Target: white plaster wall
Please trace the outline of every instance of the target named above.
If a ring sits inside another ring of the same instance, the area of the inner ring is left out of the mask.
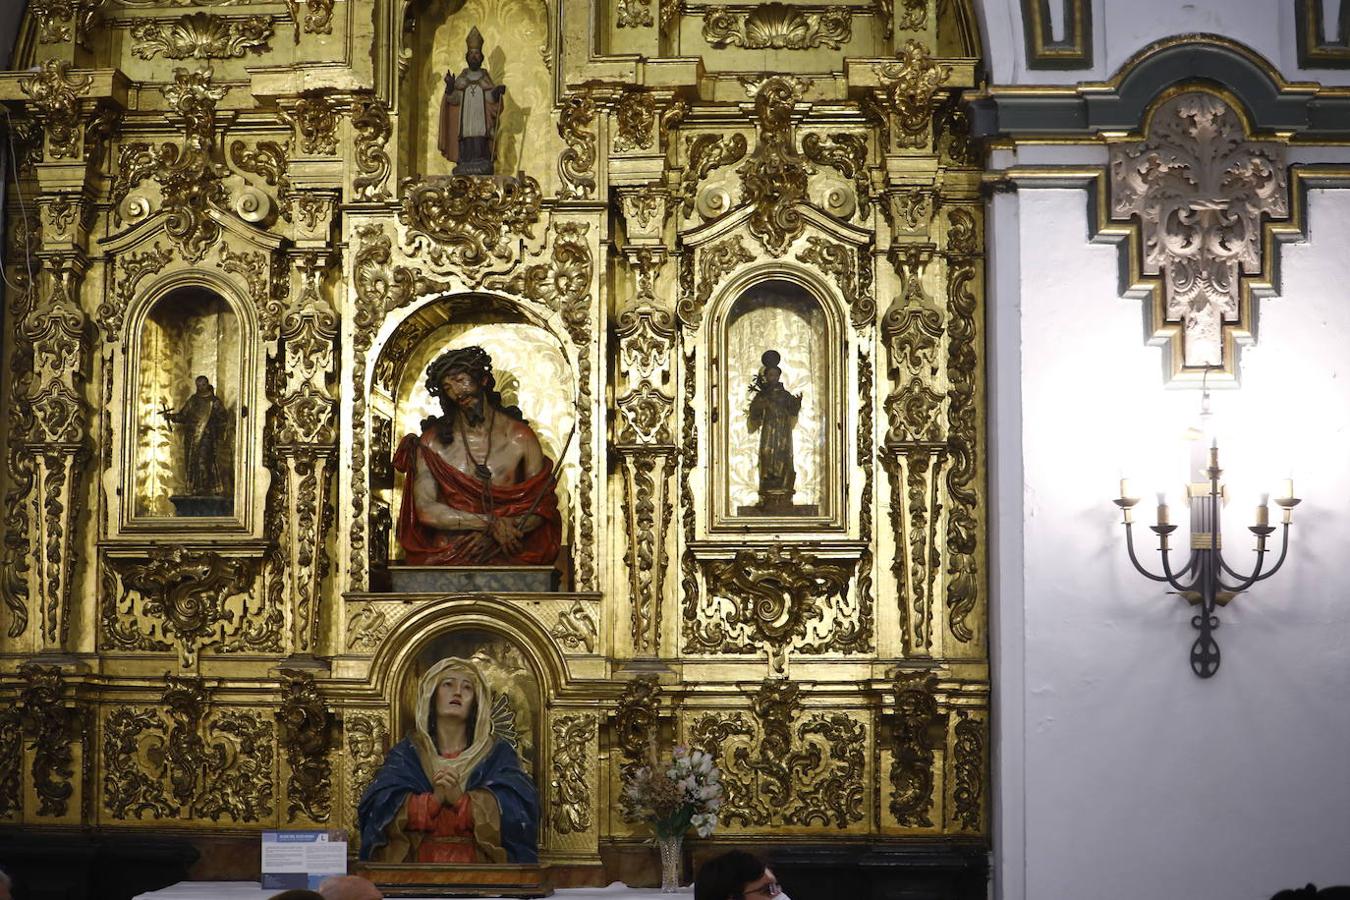
[[[1299,73],[1296,80],[1314,80],[1329,84],[1350,84],[1350,70],[1298,70],[1294,0],[1111,0],[1093,0],[1094,64],[1091,70],[1059,71],[1026,69],[1020,0],[979,0],[991,80],[998,84],[1071,84],[1081,81],[1106,80],[1132,56],[1151,43],[1168,36],[1198,32],[1221,35],[1245,43],[1285,73]],[[1064,0],[1050,0],[1052,8]]]
[[[993,200],[991,355],[993,413],[995,748],[995,894],[1005,900],[1071,898],[1262,900],[1285,887],[1350,883],[1350,515],[1350,253],[1350,191],[1315,192],[1310,199],[1311,241],[1283,248],[1283,294],[1260,309],[1260,346],[1245,351],[1243,387],[1214,397],[1228,481],[1233,492],[1224,538],[1235,566],[1249,565],[1254,495],[1292,472],[1305,503],[1297,509],[1290,558],[1281,572],[1220,611],[1221,670],[1205,681],[1189,671],[1190,609],[1132,570],[1112,499],[1123,468],[1142,487],[1153,481],[1178,493],[1188,466],[1188,446],[1178,437],[1199,406],[1196,393],[1163,388],[1158,349],[1144,346],[1141,304],[1117,296],[1117,249],[1087,243],[1086,194],[1072,190],[1024,190]],[[1152,533],[1137,526],[1140,547],[1153,547]]]

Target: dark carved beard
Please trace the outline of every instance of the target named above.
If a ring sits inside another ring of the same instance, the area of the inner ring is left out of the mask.
[[[481,424],[485,421],[485,413],[484,415],[485,402],[484,397],[480,394],[477,398],[475,403],[468,407],[460,407],[461,411],[465,418],[466,423],[471,427],[475,427]]]

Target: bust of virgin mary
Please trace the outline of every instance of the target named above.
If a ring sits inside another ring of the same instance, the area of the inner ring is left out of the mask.
[[[387,863],[537,863],[538,796],[534,784],[522,768],[514,746],[493,734],[492,693],[479,668],[471,661],[453,657],[440,660],[420,679],[415,728],[393,748],[358,804],[362,860]]]

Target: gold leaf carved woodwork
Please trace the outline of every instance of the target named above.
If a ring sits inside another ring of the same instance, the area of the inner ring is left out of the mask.
[[[713,169],[738,163],[745,155],[748,148],[748,142],[743,134],[736,133],[731,135],[709,134],[700,134],[689,137],[686,143],[686,162],[681,181],[681,193],[683,213],[687,217],[693,214],[699,185]]]
[[[620,193],[622,210],[629,229],[630,238],[645,237],[654,232],[651,236],[659,239],[659,233],[665,219],[666,193],[651,186],[637,190],[625,190]]]
[[[322,96],[300,98],[292,108],[285,113],[295,132],[296,143],[302,152],[309,155],[332,156],[337,153],[338,137],[337,133],[340,122],[340,114],[333,102]]]
[[[251,149],[244,142],[235,140],[230,144],[230,158],[241,171],[261,176],[266,184],[277,189],[277,200],[283,216],[289,219],[289,198],[291,187],[286,173],[289,146],[270,140],[258,140]]]
[[[627,535],[624,558],[628,570],[631,611],[631,630],[634,652],[645,655],[654,654],[658,648],[662,601],[667,570],[666,537],[673,512],[669,486],[673,448],[653,449],[628,447],[620,450],[624,481]]]
[[[615,402],[619,412],[617,442],[622,445],[668,445],[674,442],[669,423],[674,401],[660,390],[656,383],[666,381],[674,339],[674,320],[668,312],[646,304],[637,308],[625,310],[618,319],[619,365],[633,386]]]
[[[569,608],[560,611],[556,622],[550,631],[551,635],[566,649],[575,652],[595,653],[598,634],[598,624],[594,614],[582,600],[576,600]]]
[[[358,607],[347,619],[347,649],[362,652],[371,651],[379,645],[387,635],[392,625],[388,613],[372,602]]]
[[[947,395],[947,443],[951,462],[945,475],[948,495],[946,593],[949,627],[954,637],[961,642],[972,642],[976,635],[968,621],[984,588],[978,560],[980,527],[978,486],[981,481],[979,455],[982,448],[978,394],[980,301],[973,289],[978,280],[978,224],[972,212],[958,207],[949,212],[947,303],[948,341],[946,365],[949,384]]]
[[[348,712],[344,718],[343,729],[346,740],[347,784],[346,808],[350,811],[357,810],[360,799],[382,765],[390,744],[387,720],[381,714],[366,712]]]
[[[952,796],[955,819],[961,830],[977,832],[982,831],[984,819],[985,745],[986,728],[983,720],[972,715],[965,709],[956,710],[955,740],[953,751],[954,784]]]
[[[192,818],[241,822],[263,822],[273,815],[275,742],[273,724],[256,710],[215,708],[204,681],[200,678],[167,676],[167,688],[158,707],[117,706],[108,715],[103,732],[103,806],[116,819],[141,819],[147,814],[156,819]]]
[[[930,248],[903,246],[892,250],[892,261],[901,277],[903,289],[881,320],[881,338],[888,355],[888,372],[895,387],[884,401],[889,425],[886,438],[888,444],[941,441],[943,437],[940,419],[943,397],[931,387],[939,371],[939,354],[946,327],[942,310],[929,298],[922,281],[924,272],[931,258]]]
[[[594,98],[588,93],[579,93],[566,96],[563,101],[558,123],[558,132],[568,147],[559,155],[558,168],[560,183],[559,195],[562,199],[583,200],[593,196],[597,188],[596,173],[597,139],[591,128],[595,121],[596,111]]]
[[[657,675],[647,674],[638,677],[629,682],[617,703],[614,717],[615,739],[628,767],[653,762],[657,754],[660,725],[660,711],[662,690]]]
[[[512,265],[518,260],[523,242],[533,237],[533,229],[540,216],[542,198],[539,183],[529,176],[502,179],[457,176],[446,179],[432,179],[415,184],[404,197],[399,219],[408,229],[407,242],[414,253],[423,252],[435,266],[455,268],[472,284],[476,285],[486,267]]]
[[[754,261],[754,256],[744,245],[739,236],[733,235],[699,250],[699,280],[697,291],[690,295],[682,295],[677,307],[678,318],[688,327],[697,328],[701,320],[703,310],[715,289],[722,279],[737,267]]]
[[[681,573],[681,592],[685,609],[695,608],[701,599],[697,560],[692,546],[696,531],[692,481],[698,461],[698,431],[695,410],[696,384],[694,367],[697,357],[693,348],[684,350],[681,374],[682,392],[679,462],[681,521],[683,544],[680,563]]]
[[[69,62],[53,58],[44,61],[36,74],[19,80],[19,87],[29,98],[36,119],[43,127],[47,157],[54,160],[80,158],[83,134],[79,96],[88,92],[93,83],[91,75],[71,75]]]
[[[593,802],[591,789],[591,762],[594,757],[592,746],[597,734],[597,718],[592,714],[561,715],[552,720],[553,751],[551,813],[550,821],[557,834],[585,833],[593,827]]]
[[[852,37],[850,8],[843,6],[832,6],[818,12],[806,12],[783,3],[758,4],[750,13],[739,13],[725,6],[710,6],[705,12],[702,33],[704,40],[714,47],[739,46],[746,49],[805,50],[822,46],[837,50]]]
[[[295,42],[299,43],[300,17],[300,11],[302,3],[306,11],[303,22],[304,32],[312,34],[332,34],[331,22],[335,0],[286,0],[292,19],[296,24]]]
[[[946,720],[939,712],[935,693],[937,685],[936,677],[922,673],[900,674],[896,684],[896,696],[891,745],[892,757],[890,773],[891,797],[889,808],[896,821],[902,826],[929,827],[933,825],[929,813],[933,805],[935,782],[935,747],[940,746],[945,736]]]
[[[871,631],[871,620],[847,622],[842,610],[854,567],[824,561],[800,548],[777,545],[764,549],[739,549],[730,560],[713,560],[704,563],[706,589],[710,607],[686,606],[684,618],[685,650],[691,652],[748,653],[763,646],[776,668],[782,669],[789,648],[819,653],[831,645],[834,631],[841,633],[845,644],[857,643],[856,631]],[[820,639],[810,639],[813,626],[825,624],[833,618],[831,633]]]
[[[359,99],[353,104],[352,123],[356,133],[355,144],[355,159],[357,174],[352,181],[355,199],[360,202],[376,202],[387,199],[390,194],[387,184],[393,166],[386,147],[392,134],[392,125],[388,108],[383,101],[375,99]]]
[[[259,324],[259,331],[265,340],[275,340],[278,336],[284,314],[283,292],[289,284],[285,279],[277,279],[273,289],[271,277],[276,262],[266,252],[245,250],[241,251],[232,250],[228,244],[220,244],[216,261],[223,271],[238,276],[247,285],[248,295],[256,310]]]
[[[830,166],[838,171],[841,176],[852,181],[857,199],[857,208],[865,214],[870,206],[871,189],[870,176],[867,166],[867,139],[862,135],[845,132],[836,132],[823,137],[815,133],[808,133],[802,138],[803,153],[810,162]]]
[[[927,0],[901,0],[902,11],[899,25],[903,30],[916,31],[925,28],[927,21]]]
[[[31,342],[19,341],[9,351],[9,401],[6,407],[8,476],[4,496],[0,564],[0,595],[9,614],[6,636],[16,639],[25,633],[29,623],[29,581],[33,568],[30,562],[31,543],[34,526],[31,503],[37,486],[37,462],[27,443],[37,426],[27,401],[34,371],[34,350]],[[7,280],[10,286],[7,299],[11,321],[16,329],[23,330],[37,298],[36,284],[25,266],[14,263],[37,250],[38,230],[25,227],[21,222],[10,234]]]
[[[726,797],[718,816],[729,825],[738,822],[745,828],[790,825],[847,828],[863,821],[867,742],[865,724],[841,712],[804,712],[798,684],[790,681],[766,679],[751,700],[754,722],[742,713],[722,714],[705,713],[693,722],[688,734],[689,743],[713,754],[721,770]]]
[[[363,590],[368,582],[366,529],[368,486],[367,463],[367,416],[366,403],[368,354],[375,336],[388,313],[410,302],[414,296],[419,282],[411,270],[403,266],[391,267],[392,243],[381,224],[367,223],[356,228],[357,248],[353,257],[353,277],[357,298],[357,306],[353,318],[353,382],[360,387],[354,392],[352,417],[351,496],[352,517],[347,534],[350,585],[353,590]]]
[[[272,16],[254,15],[238,19],[230,19],[203,12],[197,12],[174,21],[146,20],[132,26],[131,34],[135,41],[131,53],[142,59],[150,59],[159,54],[174,60],[193,58],[201,59],[216,58],[224,59],[244,57],[249,52],[260,55],[269,49],[268,42],[273,33]]]
[[[192,667],[200,648],[221,643],[220,630],[221,624],[235,624],[235,615],[226,604],[227,599],[250,591],[253,575],[247,563],[241,560],[224,558],[211,551],[193,553],[180,546],[151,549],[146,562],[121,566],[120,577],[124,590],[137,592],[142,596],[141,615],[156,622],[164,636],[177,644],[185,667]],[[116,613],[109,615],[105,606],[105,632],[115,639],[120,630]]]
[[[894,31],[894,0],[872,0],[873,14],[881,30],[882,36],[887,42],[892,38]]]
[[[755,113],[758,130],[757,144],[750,158],[737,170],[742,179],[743,201],[751,206],[748,228],[774,256],[781,256],[804,229],[805,221],[797,206],[807,199],[808,172],[806,164],[796,150],[792,115],[802,89],[799,80],[786,76],[774,76],[761,83],[755,95]]]
[[[1146,141],[1110,147],[1111,217],[1117,220],[1138,217],[1141,227],[1139,268],[1149,276],[1162,276],[1163,321],[1150,322],[1155,333],[1179,324],[1183,367],[1234,367],[1234,361],[1225,357],[1234,329],[1252,331],[1255,323],[1245,321],[1241,300],[1241,277],[1262,271],[1264,217],[1284,218],[1289,208],[1284,143],[1248,141],[1241,115],[1215,94],[1193,90],[1166,101],[1150,116]]]
[[[894,148],[917,149],[927,146],[932,137],[934,112],[942,101],[942,87],[951,77],[950,67],[936,63],[926,48],[919,41],[907,40],[896,61],[876,65],[875,70],[882,87],[879,93],[869,98],[868,108],[879,118],[887,145]]]
[[[636,89],[624,91],[617,104],[616,117],[617,134],[614,140],[614,149],[618,152],[625,152],[650,149],[654,142],[654,130],[656,122],[656,106],[653,94],[648,90]]]
[[[73,40],[83,45],[96,15],[108,0],[30,0],[26,13],[36,22],[38,42],[42,44],[64,43]]]
[[[811,264],[824,274],[834,278],[839,287],[841,296],[850,309],[850,318],[853,325],[860,329],[870,325],[875,317],[875,303],[869,293],[864,291],[856,270],[855,257],[869,252],[865,247],[857,251],[844,245],[816,236],[807,236],[807,247],[797,254],[797,260]]]
[[[616,27],[621,28],[633,28],[650,26],[654,23],[651,11],[651,0],[617,0],[616,17]]]
[[[552,228],[553,238],[549,262],[527,266],[509,278],[497,277],[487,280],[489,289],[502,290],[544,305],[559,314],[577,352],[578,399],[576,403],[580,452],[579,508],[576,512],[577,533],[577,582],[584,590],[594,583],[595,565],[593,493],[592,484],[594,464],[592,451],[593,433],[591,344],[593,337],[590,289],[594,271],[593,257],[588,240],[590,223],[555,220]]]
[[[288,801],[287,821],[293,823],[301,812],[308,820],[318,822],[327,821],[330,813],[332,785],[329,752],[331,747],[334,718],[310,673],[297,671],[282,671],[286,677],[281,704],[275,715],[279,728],[279,746],[285,754],[289,771],[286,787]]]
[[[22,724],[19,710],[12,705],[0,710],[0,819],[8,819],[22,813],[22,774],[24,757]]]
[[[73,754],[70,746],[76,735],[79,713],[62,700],[64,682],[60,668],[27,663],[19,669],[23,681],[16,706],[22,731],[31,744],[31,768],[33,788],[38,800],[37,815],[42,816],[66,816],[74,790]]]
[[[874,554],[873,550],[874,530],[874,480],[875,466],[874,443],[872,358],[868,352],[860,350],[858,360],[858,435],[856,463],[864,475],[859,515],[859,538],[863,545],[857,565],[856,589],[860,619],[869,619],[873,615],[874,599],[872,590]],[[856,648],[863,653],[873,648],[871,629],[867,629],[864,638]]]

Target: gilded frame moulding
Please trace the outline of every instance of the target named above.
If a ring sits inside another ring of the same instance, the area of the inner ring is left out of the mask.
[[[1027,68],[1034,70],[1066,70],[1091,69],[1093,64],[1094,38],[1092,22],[1092,0],[1020,0]],[[1055,40],[1052,32],[1053,24],[1050,3],[1062,3],[1063,37]]]
[[[1350,12],[1342,1],[1339,6],[1335,29],[1329,29],[1324,12],[1325,7],[1321,0],[1294,0],[1299,67],[1305,69],[1330,68],[1337,69],[1350,68]]]
[[[756,5],[753,9],[743,12],[724,6],[709,6],[703,12],[702,37],[710,46],[720,48],[730,45],[749,50],[808,50],[823,47],[837,50],[849,42],[852,36],[852,9],[846,6],[831,6],[819,11],[805,11],[778,1]]]

